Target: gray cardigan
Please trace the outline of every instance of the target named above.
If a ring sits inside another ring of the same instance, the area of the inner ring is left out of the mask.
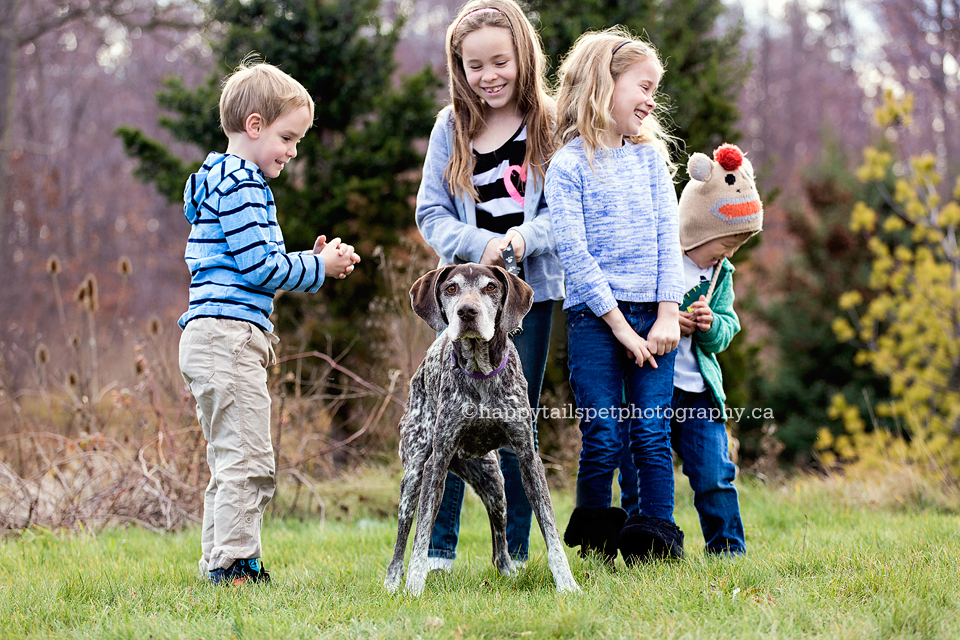
[[[416,204],[416,223],[423,237],[439,256],[441,265],[479,261],[488,242],[493,238],[503,236],[476,226],[476,208],[472,199],[453,194],[443,175],[452,153],[454,128],[452,106],[447,106],[439,114],[431,134]],[[564,295],[562,266],[559,257],[550,214],[543,196],[543,185],[531,170],[526,187],[524,202],[524,222],[515,228],[524,239],[526,252],[522,260],[525,280],[533,290],[535,302],[562,299]]]

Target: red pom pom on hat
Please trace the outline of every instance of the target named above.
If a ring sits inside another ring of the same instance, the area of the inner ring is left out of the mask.
[[[743,159],[743,154],[738,146],[728,143],[724,143],[714,151],[714,160],[720,164],[725,170],[730,171],[736,170],[742,165]]]

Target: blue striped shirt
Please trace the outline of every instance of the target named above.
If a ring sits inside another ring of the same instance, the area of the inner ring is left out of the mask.
[[[181,328],[194,318],[209,317],[248,321],[268,331],[274,330],[270,320],[275,292],[281,290],[316,292],[324,281],[324,261],[310,251],[286,254],[282,233],[277,221],[274,199],[263,174],[255,164],[233,155],[210,153],[199,171],[191,175],[184,190],[184,215],[192,225],[185,253],[185,259],[191,274],[188,309],[178,321]]]
[[[546,177],[545,192],[564,269],[566,293],[564,309],[584,303],[599,317],[617,307],[617,302],[681,302],[685,292],[679,233],[677,197],[664,159],[652,145],[627,143],[618,149],[596,151],[592,170],[587,161],[581,138],[576,138],[553,155]]]

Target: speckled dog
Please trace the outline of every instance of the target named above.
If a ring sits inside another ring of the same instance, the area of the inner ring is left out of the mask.
[[[493,563],[503,576],[515,571],[507,551],[504,482],[495,451],[502,446],[510,446],[518,456],[524,487],[546,542],[549,565],[559,591],[578,591],[558,534],[542,463],[535,450],[530,406],[520,360],[510,335],[520,324],[532,305],[532,290],[524,281],[500,268],[467,264],[447,266],[427,273],[414,284],[410,293],[414,311],[440,334],[411,381],[409,399],[400,424],[400,457],[405,470],[400,489],[398,533],[394,553],[383,584],[389,592],[398,589],[404,572],[404,554],[416,509],[419,513],[405,588],[416,596],[422,592],[428,571],[428,549],[432,529],[442,497],[448,468],[473,487],[489,513],[493,542]]]

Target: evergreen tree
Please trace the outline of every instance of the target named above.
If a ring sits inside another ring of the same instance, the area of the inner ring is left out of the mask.
[[[851,207],[858,199],[866,198],[878,205],[876,192],[869,193],[846,167],[848,161],[837,147],[826,143],[820,164],[809,170],[803,180],[806,207],[799,199],[786,203],[788,228],[795,247],[782,265],[761,266],[760,279],[771,283],[771,292],[761,297],[749,292],[743,299],[743,308],[760,318],[767,327],[768,345],[773,347],[772,361],[757,378],[750,406],[772,408],[778,427],[776,435],[785,445],[785,454],[798,462],[807,461],[820,428],[827,427],[839,434],[843,429],[842,422],[830,416],[832,397],[841,393],[848,403],[863,408],[865,413],[873,406],[889,397],[889,385],[883,377],[855,364],[856,347],[838,339],[831,327],[834,320],[845,315],[837,309],[837,301],[845,291],[864,288],[869,278],[871,255],[864,241],[848,228]],[[761,423],[741,423],[742,445],[749,455],[759,442]]]
[[[160,120],[177,140],[196,144],[202,153],[226,149],[226,139],[219,127],[217,104],[221,79],[252,51],[300,81],[317,102],[315,124],[298,147],[298,158],[280,178],[271,181],[288,250],[310,249],[318,234],[345,239],[366,259],[352,276],[335,285],[336,294],[327,298],[332,317],[349,322],[364,314],[376,289],[373,249],[378,245],[392,246],[414,219],[410,200],[418,188],[415,173],[423,159],[412,143],[428,135],[438,108],[434,96],[441,83],[429,67],[396,83],[394,54],[403,20],[386,25],[380,15],[381,0],[217,0],[207,4],[212,33],[219,34],[212,44],[215,58],[221,61],[205,85],[190,90],[179,78],[170,79],[158,97],[160,105],[172,114]],[[118,129],[128,153],[139,159],[138,176],[152,183],[173,202],[180,200],[186,177],[202,163],[202,155],[187,162],[133,128]],[[280,329],[289,319],[280,303]]]
[[[685,145],[687,153],[700,152],[710,153],[723,142],[735,143],[740,135],[735,126],[740,117],[736,103],[747,76],[747,66],[739,44],[744,32],[740,23],[722,31],[722,22],[727,10],[720,0],[532,0],[529,4],[540,24],[540,33],[554,71],[579,36],[587,30],[598,30],[620,24],[649,40],[657,49],[667,69],[658,90],[660,109],[669,113],[674,123],[672,133]],[[686,159],[686,155],[675,159],[682,164]]]

